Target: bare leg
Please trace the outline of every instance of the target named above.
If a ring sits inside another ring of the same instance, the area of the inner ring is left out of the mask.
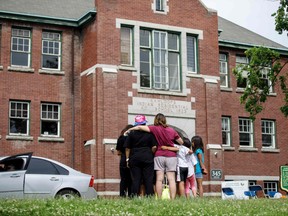
[[[156,186],[155,184],[156,189],[156,193],[158,198],[160,199],[162,195],[162,188],[164,176],[164,172],[162,171],[158,171],[157,169],[156,174]]]
[[[184,181],[180,181],[179,184],[179,192],[180,196],[185,196],[185,185]]]
[[[175,176],[175,172],[171,171],[173,172],[166,172],[167,178],[168,178],[170,193],[170,197],[171,199],[175,199],[176,195],[176,185]]]
[[[196,178],[197,184],[199,195],[201,197],[203,197],[203,189],[202,182],[202,178]]]

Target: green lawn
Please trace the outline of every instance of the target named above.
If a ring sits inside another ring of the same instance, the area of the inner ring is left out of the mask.
[[[208,215],[222,215],[237,215],[242,216],[249,215],[268,215],[275,216],[288,215],[288,199],[269,199],[239,200],[222,200],[219,198],[202,198],[186,200],[186,199],[179,198],[175,200],[155,200],[155,198],[115,199],[106,199],[100,198],[96,200],[86,201],[76,199],[67,201],[63,200],[0,200],[0,216],[36,216],[55,215],[60,216],[73,215],[86,216],[91,215],[112,216],[140,216],[149,215],[174,216],[179,215],[183,216]]]

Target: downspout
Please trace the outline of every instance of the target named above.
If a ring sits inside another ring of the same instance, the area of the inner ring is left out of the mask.
[[[72,69],[71,67],[72,75],[71,90],[72,102],[71,100],[72,106],[72,143],[71,141],[72,155],[71,161],[72,163],[72,168],[75,168],[75,106],[74,89],[74,79],[75,73],[74,69],[75,69],[74,65],[75,61],[74,50],[74,41],[75,29],[73,29],[72,39],[71,52],[71,59]]]

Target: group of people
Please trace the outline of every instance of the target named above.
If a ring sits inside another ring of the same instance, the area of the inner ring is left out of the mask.
[[[170,194],[170,199],[175,199],[177,192],[181,196],[190,197],[190,188],[194,197],[196,197],[198,192],[200,197],[203,196],[203,188],[202,184],[203,174],[207,173],[204,163],[204,150],[202,138],[199,136],[195,136],[190,140],[184,137],[182,138],[173,128],[168,126],[166,118],[161,112],[155,116],[153,125],[146,125],[147,121],[144,115],[136,115],[134,125],[128,125],[122,130],[117,142],[116,149],[121,158],[120,161],[120,197],[128,196],[133,197],[141,195],[150,196],[156,195],[158,198],[162,198],[163,182],[166,177],[168,181]]]

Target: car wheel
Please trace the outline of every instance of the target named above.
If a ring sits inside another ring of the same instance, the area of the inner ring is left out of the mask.
[[[56,194],[56,198],[64,199],[66,200],[71,199],[80,198],[80,197],[79,193],[74,191],[70,189],[67,189],[60,191]]]

